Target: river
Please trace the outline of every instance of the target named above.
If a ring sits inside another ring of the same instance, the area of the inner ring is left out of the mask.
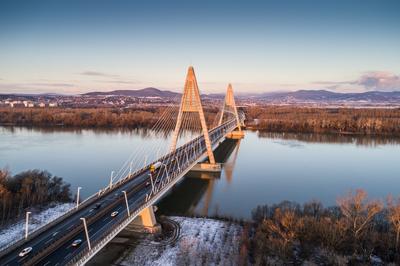
[[[224,162],[223,169],[220,176],[187,177],[170,192],[159,204],[160,212],[170,214],[211,215],[224,215],[239,218],[250,218],[252,209],[261,204],[271,204],[286,200],[302,203],[315,199],[320,200],[326,206],[334,205],[339,196],[356,189],[364,189],[371,198],[385,199],[388,194],[399,195],[400,179],[400,139],[309,134],[263,133],[252,131],[246,131],[245,138],[239,141],[226,141],[216,152],[217,161]],[[167,149],[171,135],[159,135],[143,130],[122,131],[76,130],[53,130],[0,127],[0,168],[7,168],[14,174],[30,169],[42,169],[61,177],[71,185],[73,192],[80,185],[82,197],[87,197],[109,183],[111,171],[119,169],[133,151],[139,152],[139,147],[162,146]]]

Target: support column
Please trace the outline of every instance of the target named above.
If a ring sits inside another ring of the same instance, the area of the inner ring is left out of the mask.
[[[209,136],[200,96],[200,94],[194,70],[191,65],[188,69],[184,90],[182,97],[177,121],[172,140],[170,152],[175,151],[180,130],[182,125],[183,113],[188,112],[194,112],[199,114],[200,121],[206,145],[207,150],[207,154],[209,159],[210,164],[215,165],[215,160]]]
[[[233,131],[227,134],[226,138],[239,139],[240,139],[244,137],[244,133],[242,130],[242,126],[239,118],[237,109],[234,97],[232,86],[231,84],[228,84],[228,86],[225,98],[222,109],[222,111],[219,122],[219,126],[220,124],[221,126],[225,110],[227,110],[231,112],[235,115],[237,126],[236,130]]]
[[[155,216],[154,211],[156,211],[156,207],[154,206],[150,206],[144,209],[143,209],[139,216],[134,219],[131,224],[126,227],[127,230],[136,231],[144,231],[142,230],[152,233],[157,233],[161,231],[161,227],[157,222]]]

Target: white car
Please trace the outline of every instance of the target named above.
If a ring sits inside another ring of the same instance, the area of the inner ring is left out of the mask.
[[[26,247],[28,248],[24,248],[19,254],[19,257],[23,257],[30,253],[32,251],[32,247]]]
[[[115,211],[111,213],[111,217],[114,217],[118,215],[118,211]]]
[[[75,239],[77,240],[73,241],[72,246],[75,247],[79,246],[82,242],[82,240],[80,239]]]

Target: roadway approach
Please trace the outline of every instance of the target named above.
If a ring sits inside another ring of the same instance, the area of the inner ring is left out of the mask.
[[[126,191],[127,195],[129,208],[131,213],[141,209],[145,206],[150,206],[165,193],[160,194],[154,202],[146,201],[146,195],[151,194],[152,186],[148,184],[151,164],[141,171],[102,195],[87,204],[83,204],[66,218],[48,228],[43,232],[29,239],[21,246],[3,255],[0,260],[0,265],[65,265],[77,263],[76,258],[81,258],[82,254],[89,248],[81,218],[86,218],[91,245],[99,242],[114,228],[127,219],[128,215],[123,191]],[[153,180],[158,183],[166,182],[168,177],[174,173],[180,173],[169,184],[178,182],[191,168],[206,157],[206,147],[204,136],[199,137],[185,144],[174,151],[161,158],[156,162],[160,162],[170,171],[164,171],[162,166],[155,171],[160,171],[159,180]],[[236,120],[233,119],[209,131],[209,135],[214,149],[236,126]],[[19,257],[19,254],[24,247],[32,247],[32,251],[24,257]],[[82,240],[79,246],[73,248],[72,244],[77,238]],[[115,211],[119,212],[115,217],[111,217],[111,213]]]
[[[220,171],[220,165],[216,164],[213,152],[225,138],[242,138],[244,133],[240,130],[245,117],[238,115],[231,85],[229,84],[220,116],[218,126],[208,131],[205,119],[199,91],[193,67],[189,67],[175,129],[171,151],[155,161],[114,184],[110,183],[110,187],[103,190],[81,203],[78,207],[71,210],[62,216],[31,233],[27,239],[22,239],[11,244],[0,251],[0,265],[4,266],[19,265],[83,265],[87,262],[120,232],[132,222],[137,223],[138,219],[140,224],[145,227],[153,227],[156,223],[153,210],[153,205],[191,170],[204,171]],[[196,138],[176,148],[177,140],[183,124],[183,113],[197,113],[199,116],[203,134]],[[28,247],[30,252],[20,257],[20,252]],[[209,163],[198,163],[203,161],[208,158]],[[223,119],[225,115],[229,117],[224,121]]]

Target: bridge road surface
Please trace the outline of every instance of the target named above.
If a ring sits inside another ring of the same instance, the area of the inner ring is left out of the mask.
[[[24,245],[20,249],[16,249],[0,258],[0,265],[16,265],[31,264],[30,259],[40,252],[47,249],[52,244],[64,237],[66,240],[52,248],[48,254],[35,261],[35,265],[65,265],[81,251],[87,247],[87,242],[82,222],[80,218],[85,217],[88,223],[88,230],[91,244],[102,238],[104,233],[110,228],[123,221],[127,216],[126,204],[122,191],[127,191],[129,207],[131,214],[145,203],[146,194],[151,192],[151,186],[145,184],[150,180],[149,176],[150,170],[146,169],[133,177],[125,183],[114,189],[108,194],[100,197],[91,204],[80,209],[63,220],[49,228],[49,229],[30,240]],[[193,162],[199,159],[200,155],[206,151],[205,138],[201,136],[180,147],[174,152],[162,157],[159,161],[166,164],[170,175],[179,168],[184,169]],[[228,125],[228,121],[221,126],[210,131],[210,138],[213,145],[224,136],[228,129],[222,127]],[[163,167],[160,167],[153,176],[159,175],[160,182],[166,179],[167,175],[166,171],[162,171]],[[189,162],[185,161],[186,153],[181,150],[191,150],[196,144],[197,152],[192,153],[189,158]],[[19,252],[26,247],[32,247],[32,251],[24,257],[19,257]],[[72,242],[77,239],[81,239],[82,243],[77,247],[72,247]],[[115,217],[111,217],[112,211],[117,211],[120,213]],[[93,209],[97,203],[102,203],[101,207],[97,209]],[[171,161],[171,158],[177,158],[177,161]],[[95,217],[95,221],[90,221],[91,217]],[[76,232],[70,232],[75,229],[79,231]]]

